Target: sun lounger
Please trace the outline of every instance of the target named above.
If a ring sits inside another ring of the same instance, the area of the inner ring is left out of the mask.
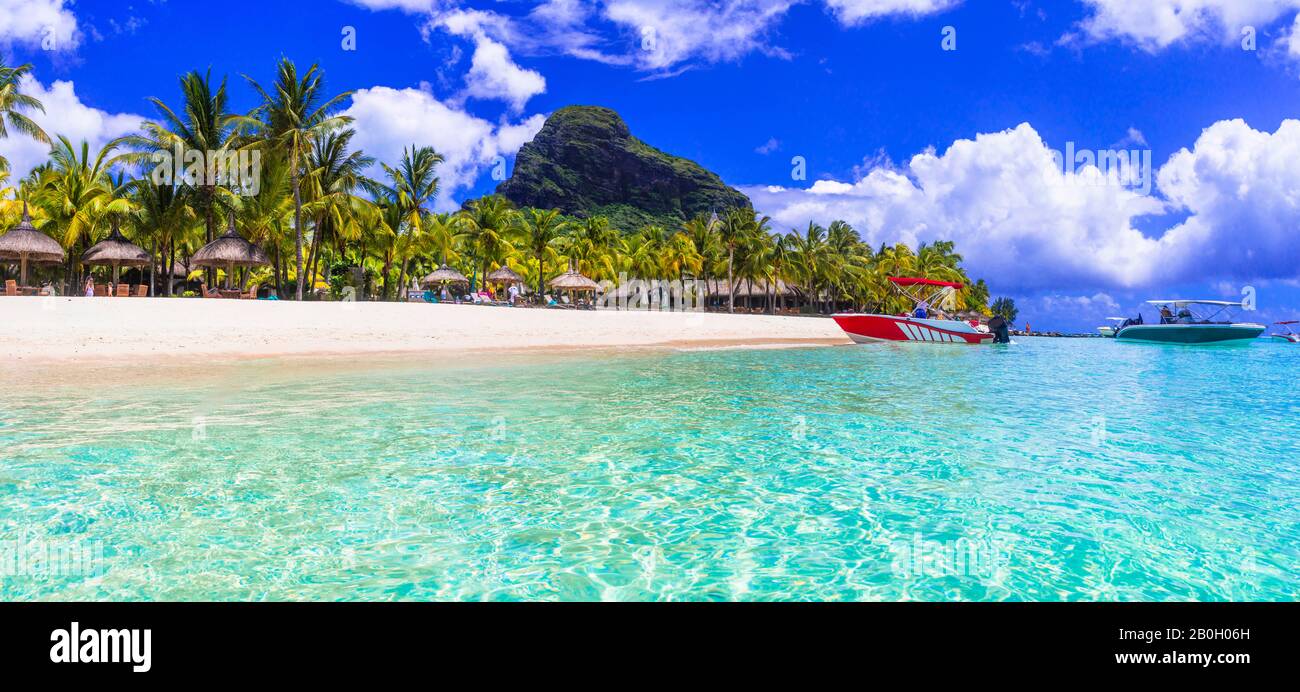
[[[99,297],[108,297],[112,295],[107,284],[94,284],[94,296]]]
[[[214,289],[209,290],[205,283],[201,283],[200,298],[219,298],[221,297],[218,291]]]
[[[17,297],[19,293],[16,280],[6,280],[5,285],[5,296]]]
[[[141,284],[136,287],[136,292],[132,295],[135,297],[148,297],[149,291],[149,286],[145,284]]]
[[[240,295],[241,299],[257,299],[258,295],[258,284],[253,284],[248,287],[247,292]]]
[[[131,289],[129,285],[125,284],[117,284],[115,296],[118,297],[130,297]]]

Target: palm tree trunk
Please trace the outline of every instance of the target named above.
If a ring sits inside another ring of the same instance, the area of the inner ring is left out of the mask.
[[[728,251],[728,289],[729,293],[728,310],[729,313],[734,313],[734,294],[735,292],[733,278],[733,270],[734,248],[729,246]]]
[[[307,272],[308,284],[311,289],[314,289],[315,281],[315,271],[317,256],[320,244],[321,226],[320,218],[317,218],[314,224],[313,235],[307,262]]]
[[[296,253],[296,300],[301,301],[303,297],[303,264],[304,260],[303,249],[302,207],[298,172],[295,164],[291,174],[295,209],[295,217],[294,221],[295,231]]]
[[[206,200],[205,209],[205,215],[206,243],[211,243],[214,239],[214,223],[213,212],[214,190],[213,186],[204,186]],[[210,286],[215,286],[216,269],[212,267],[208,267],[205,271],[205,275],[206,283]]]

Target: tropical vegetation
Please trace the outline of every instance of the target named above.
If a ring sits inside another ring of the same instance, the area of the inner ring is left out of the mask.
[[[889,276],[908,275],[964,283],[948,308],[988,313],[989,292],[983,281],[971,281],[952,242],[871,246],[844,220],[780,232],[770,219],[741,206],[694,217],[676,226],[653,222],[636,228],[619,228],[603,215],[572,216],[550,209],[517,208],[498,194],[477,198],[451,213],[438,210],[442,156],[432,148],[410,145],[396,162],[377,161],[355,147],[353,123],[338,110],[348,93],[329,93],[319,66],[302,69],[284,59],[270,88],[247,78],[258,104],[246,114],[231,110],[227,81],[193,71],[181,77],[176,98],[152,98],[156,119],[141,124],[140,131],[94,150],[89,144],[43,132],[29,116],[43,106],[21,91],[20,79],[31,67],[0,67],[0,137],[23,136],[52,144],[48,160],[17,181],[0,160],[0,221],[6,229],[16,223],[22,201],[29,204],[35,226],[60,242],[69,254],[63,267],[36,270],[64,291],[97,269],[80,264],[80,255],[118,224],[124,235],[149,253],[156,266],[136,271],[136,280],[156,285],[155,294],[172,295],[201,280],[213,286],[221,270],[192,267],[189,258],[223,232],[231,216],[239,233],[264,249],[272,264],[237,276],[240,285],[259,284],[284,299],[339,299],[345,292],[370,300],[406,300],[417,279],[445,264],[470,277],[476,289],[493,270],[506,265],[523,278],[527,293],[545,294],[548,280],[570,269],[615,285],[629,278],[703,288],[711,308],[723,310],[828,312],[847,308],[898,313],[912,307],[890,287]],[[158,152],[259,153],[259,184],[251,188],[187,167],[185,176],[162,180],[153,174]],[[676,309],[678,297],[637,302],[648,309]]]

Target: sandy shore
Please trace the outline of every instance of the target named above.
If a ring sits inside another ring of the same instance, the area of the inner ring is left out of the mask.
[[[194,357],[257,357],[371,354],[441,351],[552,350],[583,348],[660,347],[814,346],[850,343],[832,320],[819,318],[634,311],[582,311],[455,305],[163,299],[0,297],[0,357],[36,361],[96,360],[127,357],[138,361]]]

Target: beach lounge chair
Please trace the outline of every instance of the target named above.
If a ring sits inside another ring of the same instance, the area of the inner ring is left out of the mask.
[[[116,286],[116,290],[115,297],[130,297],[131,291],[131,287],[126,284],[119,284]]]
[[[16,280],[6,280],[5,285],[5,295],[8,296],[17,297],[19,293]]]
[[[141,284],[136,287],[136,292],[132,295],[135,297],[148,297],[149,293],[149,286],[145,284]]]
[[[108,285],[106,284],[94,284],[94,296],[99,297],[107,297],[111,296]]]
[[[258,291],[259,287],[258,284],[251,284],[248,288],[246,293],[241,293],[241,299],[257,299],[258,295]]]
[[[206,284],[201,282],[200,287],[201,287],[200,296],[202,298],[221,298],[220,293],[215,289],[209,290]]]

